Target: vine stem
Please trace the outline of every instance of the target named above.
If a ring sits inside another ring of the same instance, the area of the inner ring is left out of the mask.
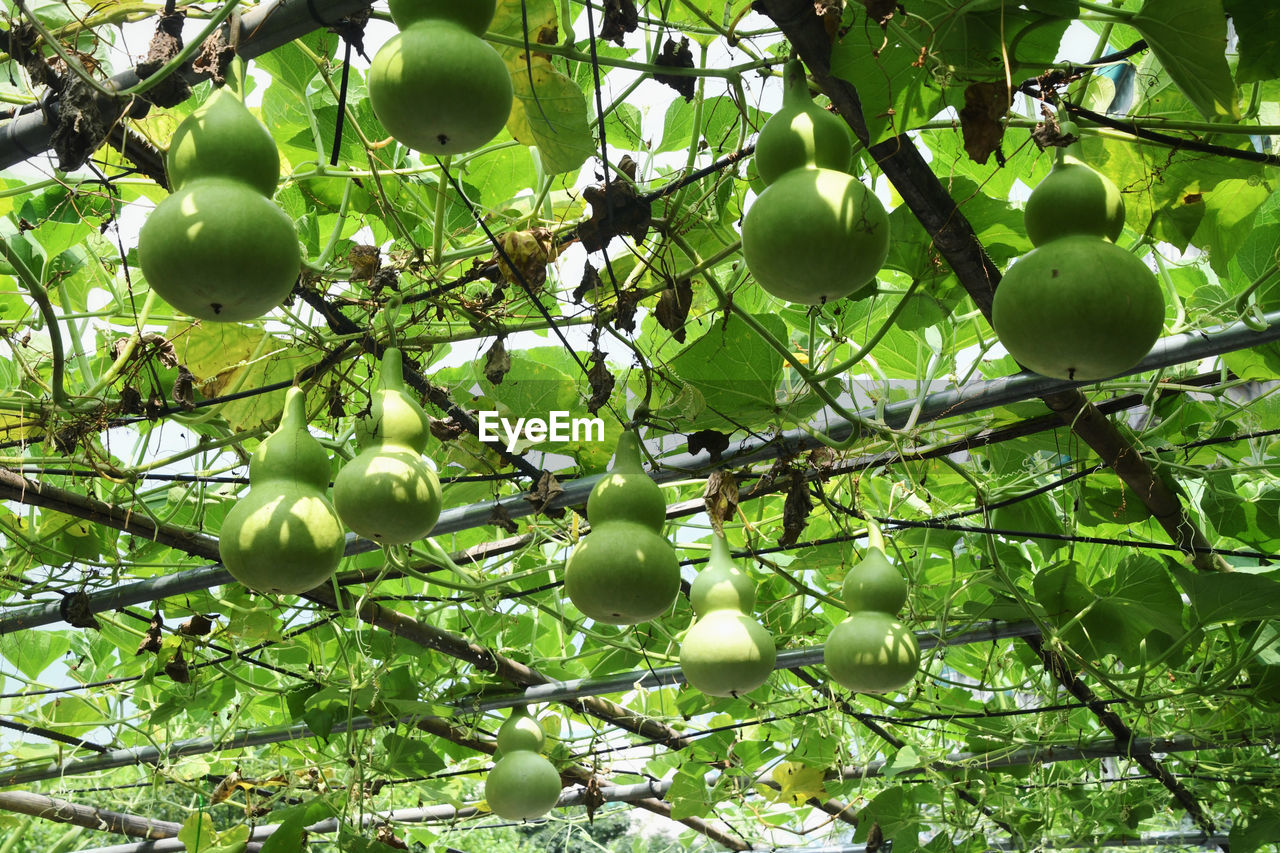
[[[881,326],[854,355],[844,361],[813,376],[814,381],[822,382],[846,371],[863,360],[895,324],[898,318],[920,285],[922,279],[916,278],[912,282],[886,320]]]
[[[51,389],[54,404],[59,408],[69,410],[75,409],[64,389],[65,367],[65,356],[58,318],[54,310],[46,290],[39,279],[20,256],[14,251],[9,240],[0,238],[0,253],[11,266],[36,303],[49,332],[52,364]]]

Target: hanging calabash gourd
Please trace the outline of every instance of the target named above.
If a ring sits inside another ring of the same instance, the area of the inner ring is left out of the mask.
[[[560,776],[555,767],[541,752],[545,745],[545,735],[539,723],[522,707],[517,707],[499,729],[497,737],[498,759],[485,779],[485,798],[492,812],[507,820],[525,820],[542,816],[553,808],[561,795],[562,785]]]
[[[231,322],[255,319],[281,303],[292,290],[302,265],[297,235],[291,220],[271,199],[279,177],[279,156],[272,136],[228,87],[217,90],[181,123],[174,134],[167,155],[167,170],[173,193],[156,207],[139,231],[138,261],[150,287],[176,309],[201,320]]]
[[[219,551],[223,566],[241,583],[258,592],[302,593],[324,583],[335,571],[344,553],[344,527],[326,495],[330,477],[330,465],[327,451],[308,433],[304,393],[296,385],[287,391],[283,416],[277,429],[258,446],[251,459],[249,495],[237,501],[226,517],[220,530]]]
[[[423,457],[430,432],[427,416],[415,399],[406,391],[403,381],[402,353],[398,348],[386,348],[381,362],[380,389],[373,394],[369,412],[357,423],[356,434],[359,453],[341,469],[334,482],[334,500],[339,516],[358,535],[387,545],[404,544],[426,537],[438,520],[442,505],[442,493],[438,477]]]
[[[439,156],[464,153],[485,144],[502,130],[511,114],[513,91],[507,67],[500,55],[481,38],[495,13],[495,0],[392,0],[389,11],[401,32],[389,39],[375,56],[368,77],[369,98],[375,114],[396,140],[423,153]]]
[[[1141,260],[1112,242],[1122,233],[1125,217],[1123,201],[1114,183],[1082,162],[1072,149],[1058,149],[1058,163],[1030,195],[1023,218],[1035,248],[1012,265],[1001,280],[993,298],[991,323],[1001,343],[1022,366],[1046,376],[1071,380],[1093,380],[1115,376],[1133,367],[1148,353],[1162,331],[1165,311],[1163,293],[1153,271]],[[1076,126],[1064,121],[1061,131],[1074,135]]]
[[[733,563],[726,540],[721,534],[713,537],[711,557],[691,586],[690,599],[697,618],[681,642],[679,664],[688,683],[703,693],[714,696],[740,696],[762,685],[773,670],[776,660],[776,648],[771,634],[751,616],[756,597],[754,581]]]
[[[920,648],[914,634],[897,620],[895,615],[906,602],[907,584],[898,570],[887,559],[879,530],[872,524],[867,551],[862,560],[851,568],[844,579],[842,597],[850,615],[832,631],[824,647],[824,661],[833,679],[847,689],[860,692],[887,692],[899,689],[911,682],[920,668]]]
[[[769,119],[759,136],[756,153],[757,167],[762,176],[786,169],[772,179],[747,212],[742,224],[743,257],[752,276],[763,289],[780,299],[803,304],[820,304],[847,296],[870,285],[887,258],[889,247],[889,218],[881,202],[863,183],[845,171],[849,160],[832,128],[813,111],[835,118],[816,108],[804,109],[797,100],[808,98],[802,65],[793,60],[785,70],[787,93],[782,110]]]
[[[654,618],[669,609],[679,591],[680,575],[676,553],[661,531],[665,521],[666,505],[660,489],[643,470],[637,436],[628,430],[620,436],[612,469],[595,485],[588,498],[587,514],[592,530],[577,543],[566,564],[564,580],[565,593],[579,610],[596,621],[611,624],[635,624]]]

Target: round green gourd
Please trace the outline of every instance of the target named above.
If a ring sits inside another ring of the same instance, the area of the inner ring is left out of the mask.
[[[248,496],[236,502],[227,515],[220,530],[219,551],[223,566],[242,584],[259,592],[302,593],[323,583],[334,573],[344,553],[345,538],[342,524],[326,496],[329,467],[324,449],[307,431],[304,395],[296,386],[289,389],[280,426],[257,447],[250,465],[250,488]]]
[[[920,649],[914,634],[888,613],[873,611],[857,611],[837,625],[828,638],[824,648],[824,662],[834,680],[849,690],[860,692],[887,692],[899,689],[910,683],[919,669]]]
[[[614,461],[610,470],[593,488],[588,498],[587,507],[588,517],[594,527],[612,520],[624,519],[642,524],[659,533],[665,524],[666,504],[660,487],[645,473],[642,463],[639,440],[634,432],[626,431],[619,438]]]
[[[776,648],[771,634],[749,615],[755,603],[755,588],[747,574],[733,565],[725,538],[718,535],[713,538],[711,559],[692,584],[690,600],[698,617],[681,642],[679,664],[688,683],[705,694],[715,696],[740,696],[757,688],[767,680],[776,663]]]
[[[492,812],[507,820],[525,820],[539,817],[552,810],[561,795],[562,785],[559,773],[548,759],[536,752],[528,750],[518,750],[502,755],[486,776],[484,796]]]
[[[149,285],[173,307],[200,320],[234,322],[255,319],[281,303],[291,292],[301,269],[301,254],[292,221],[272,201],[243,182],[221,178],[197,178],[186,181],[182,189],[162,201],[144,223],[139,233],[138,260]]]
[[[888,256],[890,232],[888,216],[880,200],[857,179],[843,172],[820,168],[792,169],[766,188],[749,208],[742,225],[743,256],[751,274],[763,289],[781,299],[800,304],[820,304],[847,296],[871,284]]]
[[[1164,326],[1164,294],[1154,274],[1142,260],[1105,239],[1084,235],[1057,238],[1027,253],[1007,271],[996,290],[992,307],[992,325],[1003,346],[1023,366],[1041,375],[1070,380],[1094,380],[1115,376],[1135,366],[1150,350]]]
[[[815,105],[810,97],[803,65],[797,59],[786,63],[783,74],[784,91],[782,107],[767,120],[758,136],[754,158],[757,170],[765,184],[770,184],[792,169],[815,167],[843,171],[849,169],[852,153],[852,143],[848,127],[838,116]]]
[[[465,153],[485,144],[502,130],[511,114],[513,91],[509,72],[501,56],[475,33],[449,19],[427,18],[413,21],[385,43],[374,57],[368,76],[368,93],[375,114],[396,140],[422,153],[440,156]]]
[[[842,597],[848,610],[852,612],[867,610],[896,614],[906,601],[908,591],[906,581],[896,567],[891,564],[881,548],[869,547],[861,561],[852,567],[846,575],[842,587]]]
[[[194,178],[224,177],[244,182],[267,198],[274,194],[279,177],[280,161],[275,142],[268,130],[227,87],[217,90],[203,103],[179,124],[172,137],[166,157],[168,175],[171,189],[177,191]]]
[[[429,432],[429,424],[421,406],[405,391],[402,374],[402,354],[397,348],[388,348],[383,355],[379,390],[373,395],[370,412],[357,426],[356,434],[360,452],[342,468],[334,482],[334,502],[340,517],[358,535],[383,544],[405,544],[427,536],[438,520],[442,505],[442,494],[438,477],[422,457]]]
[[[622,520],[612,520],[592,528],[591,532],[577,543],[565,567],[564,592],[581,612],[599,622],[610,624],[635,624],[649,620],[667,611],[680,590],[680,572],[676,553],[668,541],[645,524]]]
[[[402,30],[416,22],[429,19],[442,19],[450,21],[478,36],[483,35],[492,21],[496,7],[496,0],[388,0],[389,10],[397,27]]]

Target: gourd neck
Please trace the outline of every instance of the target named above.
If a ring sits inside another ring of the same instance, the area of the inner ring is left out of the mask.
[[[804,67],[799,59],[791,59],[785,64],[783,72],[783,108],[806,109],[812,106],[812,100],[809,93],[807,78]]]
[[[286,480],[307,485],[322,492],[328,487],[330,471],[328,455],[318,441],[309,434],[305,403],[305,394],[297,385],[287,390],[282,416],[279,425],[258,447],[250,460],[250,485],[254,486],[273,480]]]
[[[406,447],[419,454],[425,452],[429,430],[425,412],[406,390],[403,379],[403,357],[399,348],[389,347],[383,353],[378,384],[379,390],[374,393],[369,415],[361,421],[358,442],[361,447],[388,445]]]
[[[618,441],[614,462],[610,469],[612,473],[646,475],[643,465],[639,438],[633,431],[627,430],[622,433]]]
[[[1081,164],[1085,165],[1078,126],[1074,121],[1062,121],[1059,126],[1060,135],[1064,137],[1071,136],[1076,140],[1065,146],[1058,147],[1056,151],[1055,168],[1070,164]]]
[[[734,564],[727,541],[722,535],[714,535],[712,542],[710,559],[691,586],[690,599],[696,614],[701,618],[719,611],[727,611],[746,614],[755,607],[755,587],[749,576]]]

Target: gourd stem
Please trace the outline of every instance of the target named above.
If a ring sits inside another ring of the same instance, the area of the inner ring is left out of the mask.
[[[393,347],[389,347],[385,349],[381,365],[380,384],[381,390],[403,390],[402,355],[400,349]]]
[[[645,474],[642,463],[639,440],[634,431],[627,430],[620,435],[617,446],[614,463],[610,471],[626,474]]]

